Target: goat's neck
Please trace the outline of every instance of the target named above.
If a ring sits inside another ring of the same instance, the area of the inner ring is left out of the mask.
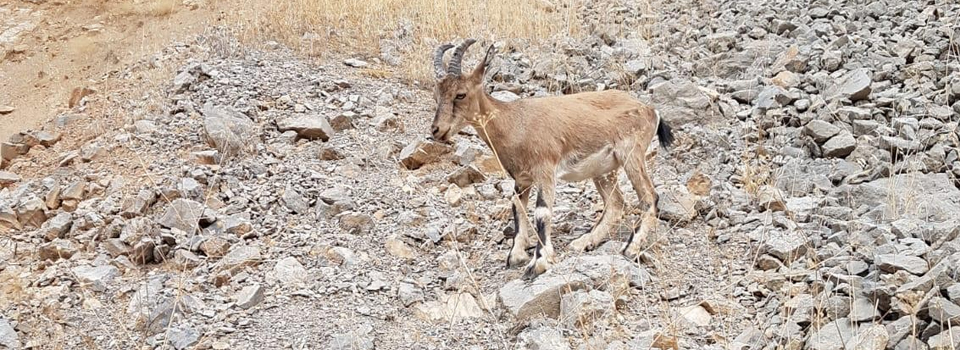
[[[475,119],[472,123],[478,134],[488,146],[497,150],[505,149],[509,142],[511,137],[510,130],[514,128],[514,121],[509,110],[509,104],[495,99],[484,92],[479,102],[479,112]]]

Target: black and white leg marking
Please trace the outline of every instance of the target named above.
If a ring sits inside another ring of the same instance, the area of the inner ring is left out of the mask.
[[[541,187],[538,193],[535,211],[535,225],[538,240],[533,259],[527,267],[524,275],[524,279],[530,280],[541,274],[547,270],[555,259],[555,254],[551,240],[551,232],[552,210],[554,199],[554,191],[553,184],[549,184]]]

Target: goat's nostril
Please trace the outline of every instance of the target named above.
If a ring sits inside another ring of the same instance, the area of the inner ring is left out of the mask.
[[[432,130],[432,134],[435,135],[439,132],[439,128],[437,127],[433,127]]]

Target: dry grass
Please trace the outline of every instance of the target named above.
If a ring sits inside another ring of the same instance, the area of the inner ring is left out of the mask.
[[[335,53],[372,58],[380,56],[382,48],[401,60],[397,69],[399,76],[412,79],[429,79],[432,74],[430,54],[438,43],[469,37],[480,39],[513,40],[528,44],[558,35],[577,37],[581,31],[580,22],[577,17],[577,2],[569,0],[527,0],[507,2],[491,2],[475,0],[453,0],[442,2],[422,0],[359,0],[295,0],[278,2],[262,0],[236,6],[242,10],[229,14],[228,21],[239,29],[245,42],[254,43],[270,40],[278,41],[309,55],[321,57]],[[236,0],[218,0],[226,3]]]

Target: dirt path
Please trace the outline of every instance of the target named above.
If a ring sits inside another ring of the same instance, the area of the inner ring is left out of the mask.
[[[25,129],[41,128],[44,122],[69,109],[84,88],[99,92],[111,80],[117,78],[111,75],[133,62],[148,58],[161,48],[203,30],[215,17],[209,6],[187,5],[183,2],[171,0],[138,1],[128,0],[120,1],[82,0],[75,2],[46,2],[6,1],[0,4],[0,98],[0,105],[16,108],[12,113],[0,116],[0,139],[5,140],[12,134]]]

